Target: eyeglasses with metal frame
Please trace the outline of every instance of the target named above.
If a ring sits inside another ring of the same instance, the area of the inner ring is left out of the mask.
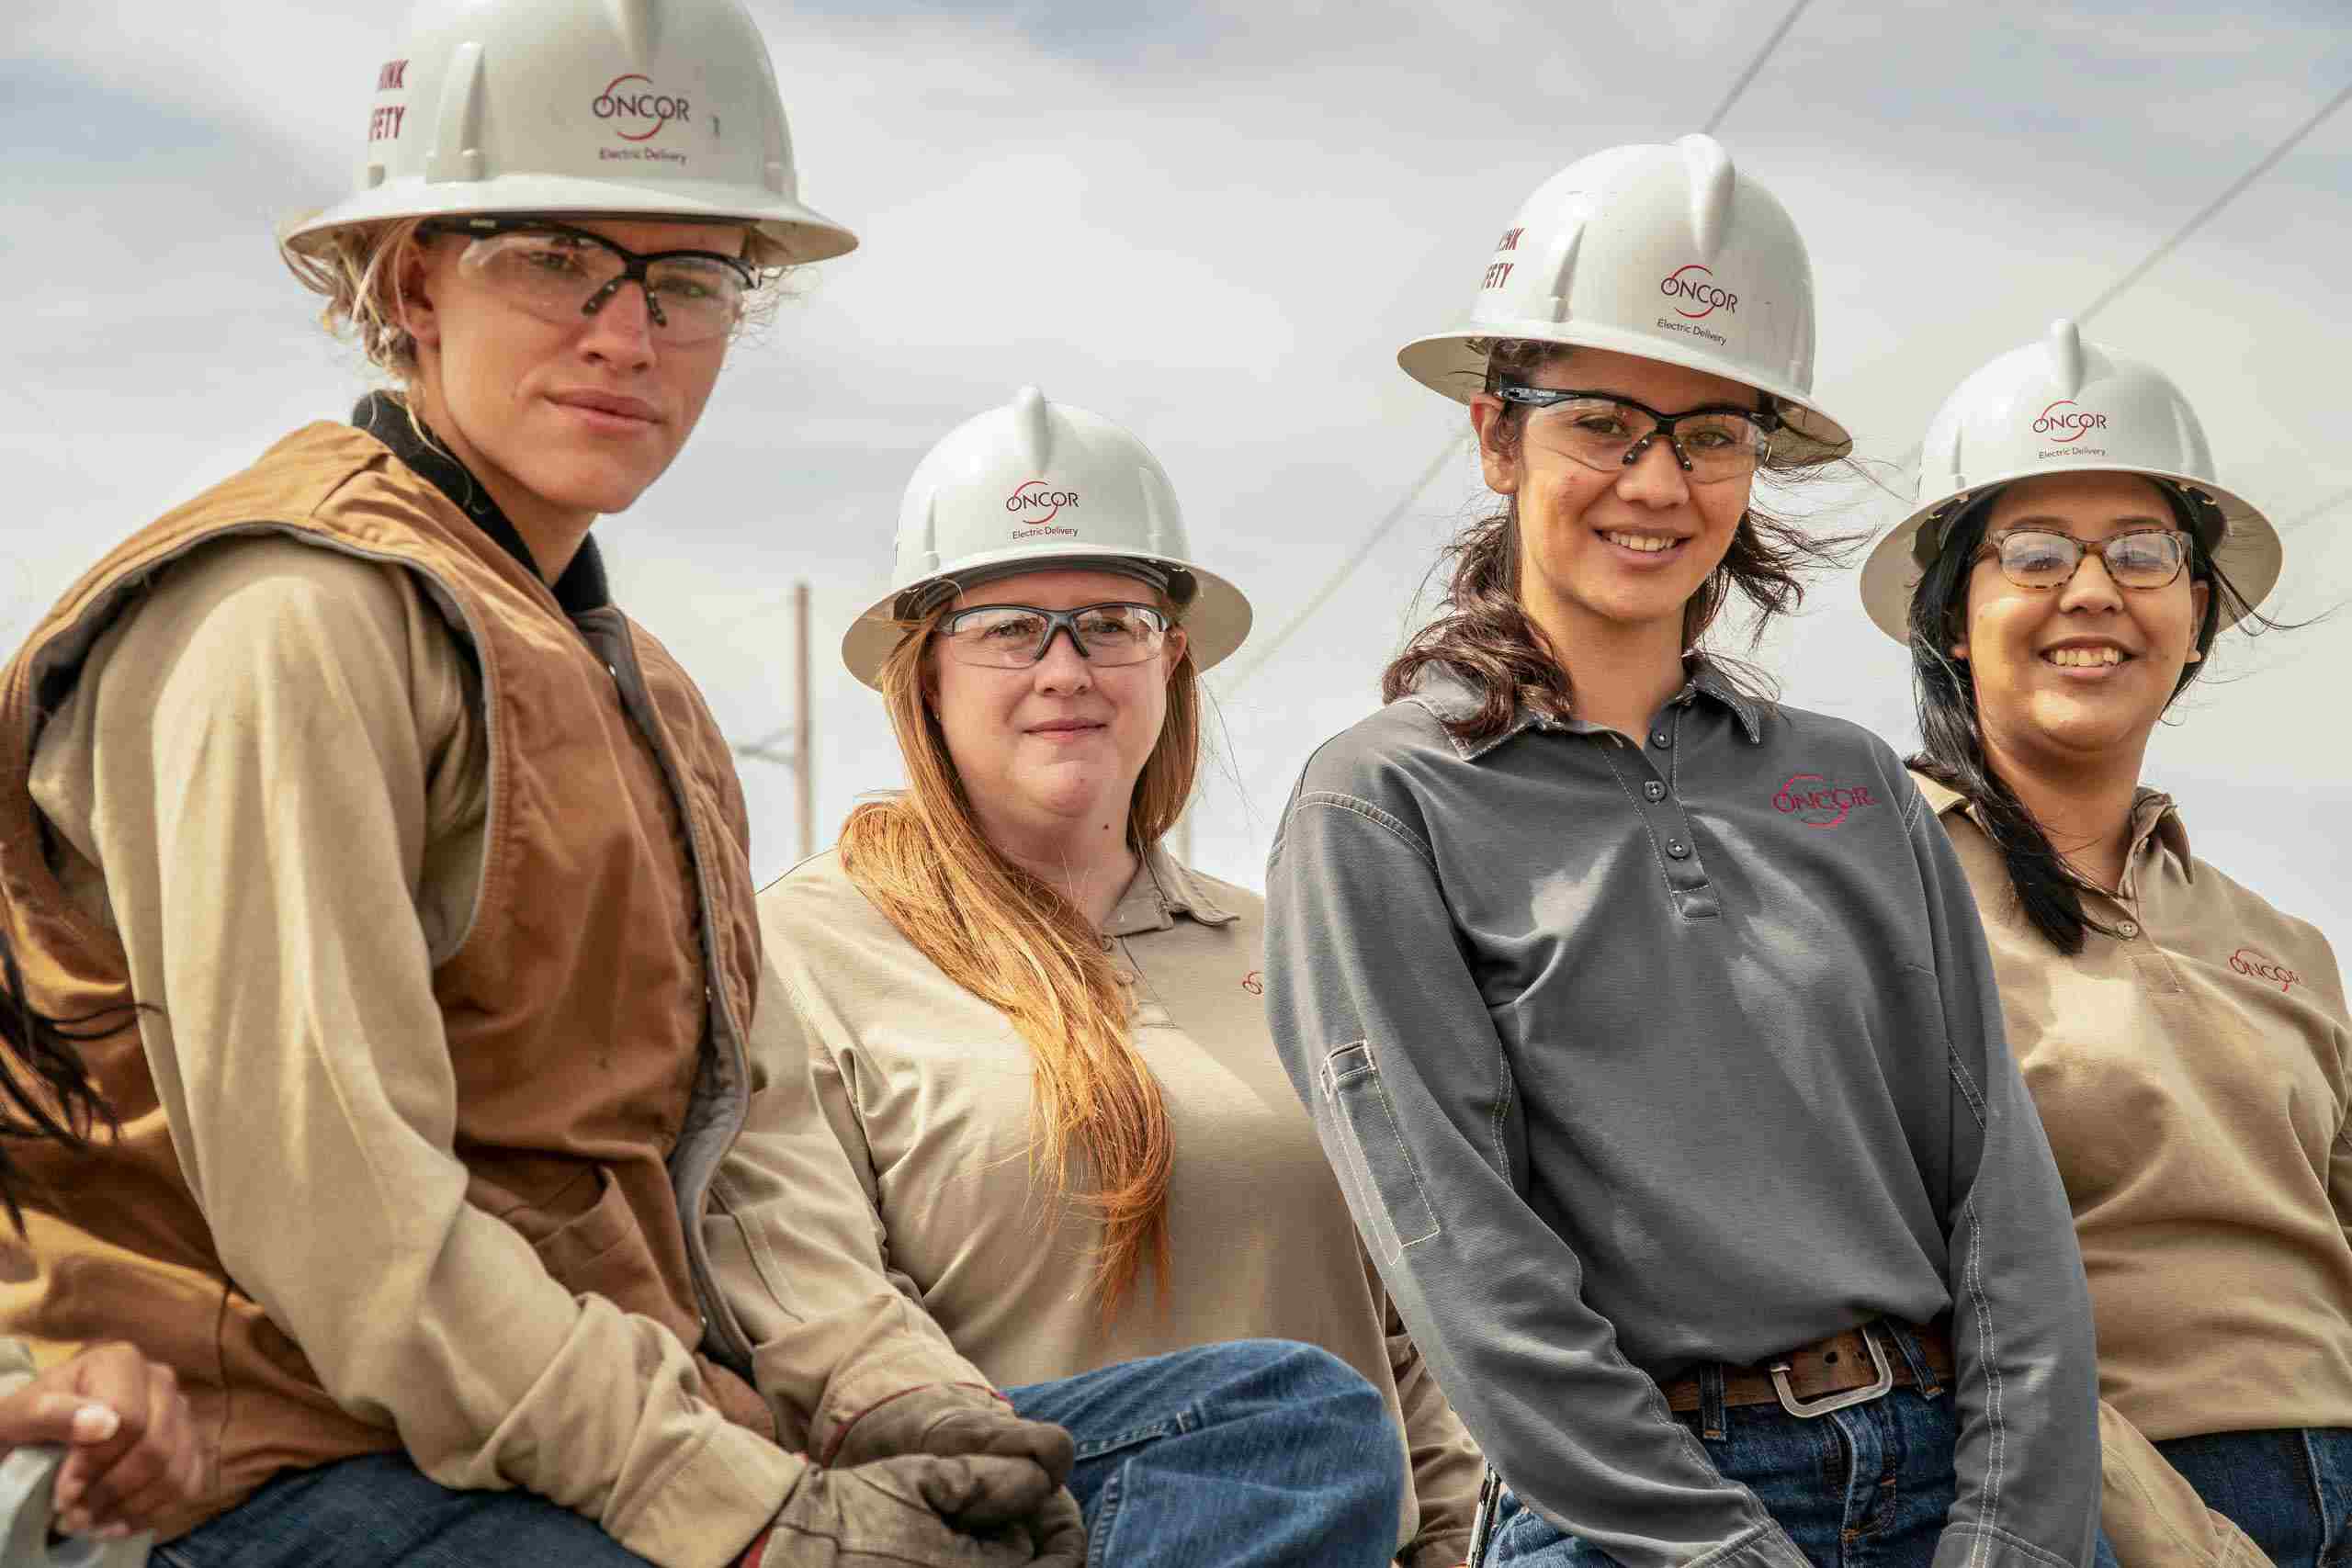
[[[2086,540],[2052,528],[2029,526],[2008,529],[1983,543],[1971,562],[1991,556],[1997,559],[2005,580],[2025,589],[2056,589],[2071,581],[2087,554],[2098,552],[2110,579],[2119,586],[2142,592],[2165,588],[2178,579],[2191,554],[2190,536],[2175,528],[2142,528],[2120,532],[2098,541]]]
[[[476,215],[429,220],[419,227],[421,234],[454,234],[474,242],[459,260],[461,269],[520,309],[545,321],[562,325],[594,315],[628,281],[639,283],[647,301],[650,334],[657,344],[688,345],[724,336],[741,321],[746,299],[759,284],[759,271],[742,258],[699,248],[639,254],[588,230],[548,218],[527,215]]]
[[[1019,604],[987,604],[956,610],[943,619],[940,629],[948,656],[967,665],[1013,669],[1025,668],[1042,660],[1056,635],[1065,632],[1081,658],[1097,666],[1114,667],[1145,663],[1163,651],[1170,624],[1170,616],[1153,605],[1126,602],[1102,602],[1062,611]]]
[[[1663,434],[1679,468],[1696,483],[1715,483],[1751,472],[1769,456],[1770,440],[1783,424],[1778,412],[1715,404],[1668,415],[1622,395],[1600,391],[1544,388],[1505,378],[1494,386],[1495,396],[1545,413],[1544,427],[1567,457],[1602,473],[1638,463],[1657,437]]]

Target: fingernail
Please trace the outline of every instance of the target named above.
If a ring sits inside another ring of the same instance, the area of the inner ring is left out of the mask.
[[[72,1424],[72,1435],[76,1441],[89,1443],[103,1442],[112,1438],[119,1428],[119,1416],[110,1408],[102,1404],[89,1404],[82,1406],[74,1415]]]
[[[89,1532],[91,1521],[87,1514],[78,1509],[69,1509],[59,1514],[56,1519],[56,1529],[62,1534],[78,1537],[85,1535]]]
[[[112,1522],[99,1529],[96,1533],[96,1538],[102,1540],[118,1540],[127,1538],[130,1531],[129,1524],[121,1522]]]

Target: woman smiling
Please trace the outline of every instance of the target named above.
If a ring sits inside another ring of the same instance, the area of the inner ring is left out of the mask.
[[[2280,571],[2279,542],[2259,510],[2219,485],[2194,412],[2160,371],[2090,343],[2062,321],[2045,340],[1998,358],[1962,384],[1938,414],[1925,443],[1919,510],[1878,547],[1863,580],[1866,603],[1879,626],[1909,645],[1925,746],[1914,765],[1981,899],[2013,1049],[2040,1110],[2069,1194],[2098,1318],[2107,1538],[2125,1565],[2333,1562],[2352,1538],[2352,1141],[2346,1137],[2352,1043],[2337,967],[2324,938],[2193,855],[2179,811],[2141,780],[2150,734],[2228,626],[2248,623]]]

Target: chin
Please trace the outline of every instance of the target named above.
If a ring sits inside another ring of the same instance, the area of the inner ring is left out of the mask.
[[[648,489],[661,469],[649,473],[585,459],[567,464],[548,466],[552,471],[543,473],[528,471],[516,475],[533,492],[562,508],[608,514],[624,512]]]

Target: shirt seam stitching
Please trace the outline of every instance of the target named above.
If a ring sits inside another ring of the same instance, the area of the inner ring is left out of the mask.
[[[1319,806],[1347,811],[1385,829],[1413,851],[1433,872],[1437,869],[1433,850],[1400,819],[1365,800],[1337,792],[1316,791],[1301,793],[1293,814],[1310,806]]]

